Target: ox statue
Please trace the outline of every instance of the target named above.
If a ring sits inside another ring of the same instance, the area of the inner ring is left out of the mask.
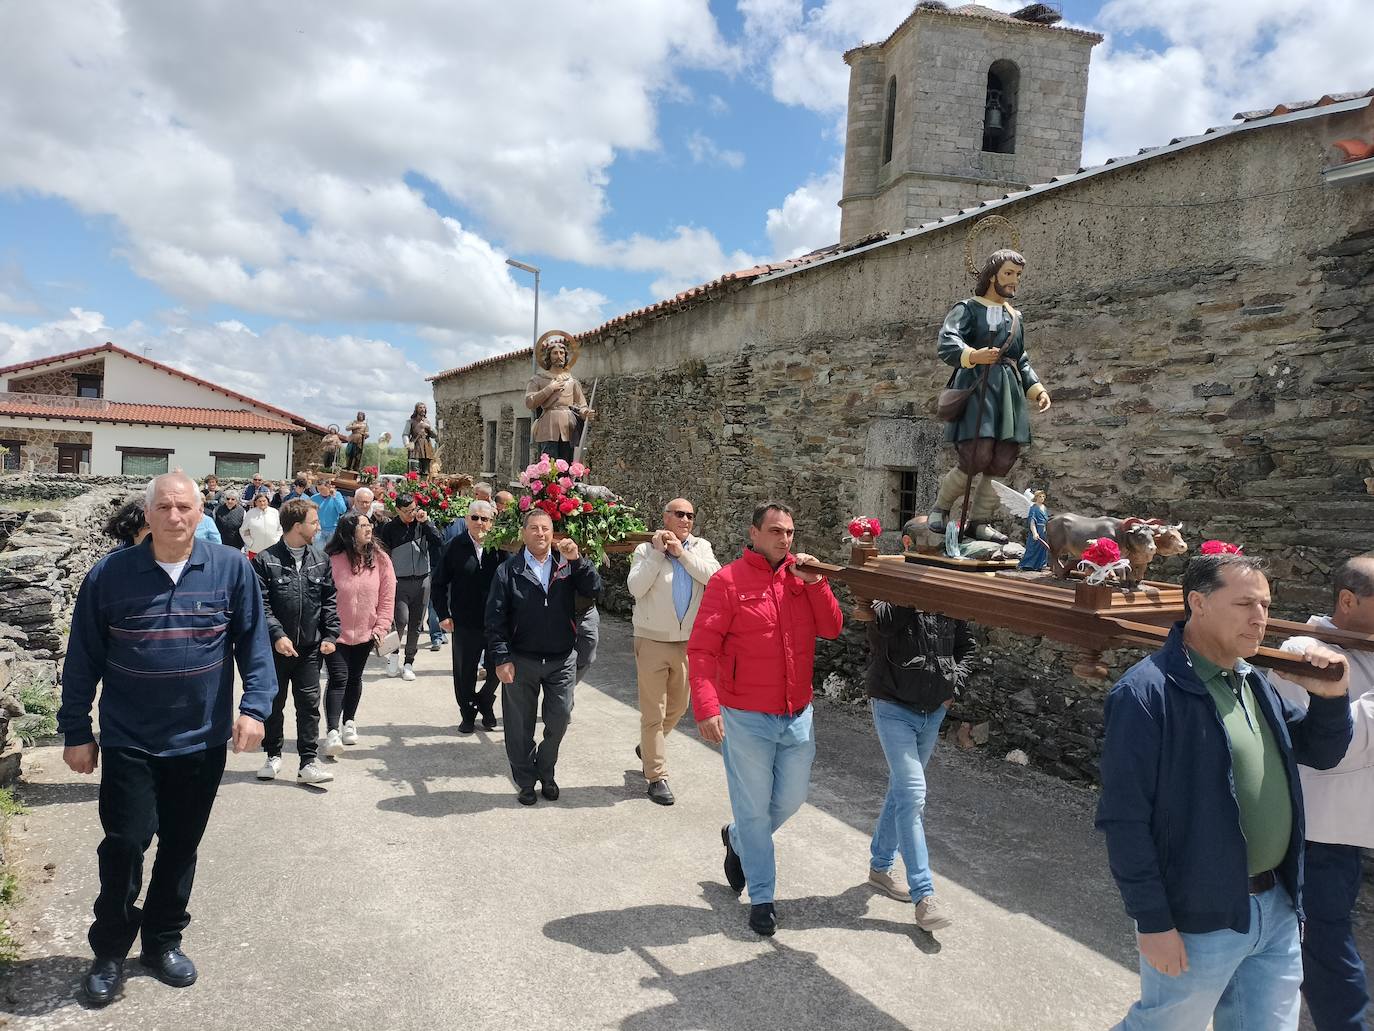
[[[1137,518],[1088,517],[1068,513],[1055,516],[1048,521],[1046,535],[1054,576],[1067,579],[1069,570],[1093,539],[1108,538],[1116,542],[1123,556],[1132,565],[1127,587],[1142,583],[1147,566],[1156,556],[1165,557],[1186,554],[1188,547],[1181,534],[1182,524],[1165,524],[1158,520],[1144,520]]]

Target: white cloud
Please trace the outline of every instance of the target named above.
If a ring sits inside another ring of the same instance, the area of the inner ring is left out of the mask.
[[[722,148],[712,139],[697,129],[689,134],[685,142],[694,163],[698,164],[721,165],[734,169],[742,168],[745,163],[745,155],[740,151]]]
[[[531,0],[482,5],[396,4],[381,18],[357,0],[328,5],[156,3],[151,0],[90,0],[85,6],[10,4],[0,9],[0,187],[64,198],[84,213],[115,217],[129,266],[188,305],[229,304],[250,312],[294,320],[382,320],[482,336],[518,333],[528,293],[502,264],[505,250],[600,265],[615,251],[602,234],[608,178],[617,153],[658,149],[657,103],[686,95],[677,77],[684,68],[733,69],[738,57],[719,36],[707,0],[617,0],[595,5],[551,5]],[[425,184],[473,214],[467,225],[430,205]]]
[[[360,408],[369,411],[376,434],[388,429],[397,437],[416,400],[432,400],[432,386],[423,380],[426,373],[400,349],[387,341],[347,335],[333,337],[305,332],[282,323],[258,334],[233,319],[216,324],[201,323],[178,311],[164,313],[158,326],[136,321],[122,327],[111,327],[100,312],[73,309],[68,316],[26,328],[0,322],[0,362],[6,364],[109,342],[323,424],[341,422]]]
[[[781,206],[768,211],[766,225],[774,260],[792,258],[838,241],[840,233],[840,211],[838,205],[842,187],[842,174],[838,166],[827,173],[809,180],[788,195]]]
[[[1100,23],[1109,40],[1095,51],[1089,83],[1084,163],[1091,164],[1229,122],[1236,111],[1269,108],[1286,101],[1315,99],[1326,93],[1368,89],[1374,82],[1374,47],[1369,46],[1369,9],[1366,0],[1249,0],[1241,18],[1232,0],[1113,0],[1100,11]],[[1130,46],[1134,32],[1158,33],[1168,45],[1160,52]]]
[[[674,236],[665,240],[636,235],[615,245],[614,256],[616,263],[628,269],[644,271],[671,269],[676,271],[661,276],[651,284],[651,289],[658,298],[670,297],[688,288],[711,280],[727,273],[753,267],[762,260],[740,250],[726,253],[712,233],[702,228],[678,227]]]

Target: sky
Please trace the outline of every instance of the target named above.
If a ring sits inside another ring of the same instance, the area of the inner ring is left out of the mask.
[[[540,328],[577,332],[730,271],[797,255],[837,241],[849,47],[883,40],[912,10],[912,0],[501,0],[296,1],[10,0],[0,17],[0,365],[109,341],[327,424],[363,407],[396,436],[414,401],[432,398],[426,375],[529,345],[533,324],[533,277],[506,265],[507,257],[540,267]],[[1065,23],[1105,34],[1092,59],[1083,151],[1087,165],[1228,122],[1236,111],[1374,87],[1374,47],[1369,47],[1367,0],[1063,0]],[[1020,2],[985,0],[1008,12]]]

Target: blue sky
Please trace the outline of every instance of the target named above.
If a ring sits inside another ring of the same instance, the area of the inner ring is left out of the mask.
[[[110,339],[326,422],[362,405],[394,421],[429,390],[422,376],[527,343],[532,301],[529,277],[504,266],[507,255],[542,267],[541,326],[578,330],[755,261],[783,258],[836,240],[847,47],[881,39],[911,10],[910,0],[620,0],[597,5],[455,3],[448,11],[400,2],[381,24],[361,1],[284,7],[257,0],[225,9],[192,3],[169,8],[149,0],[89,0],[65,5],[5,5],[0,16],[0,276],[0,364]],[[1374,68],[1359,0],[1065,0],[1066,22],[1104,32],[1092,69],[1084,157],[1091,162],[1225,122],[1236,109],[1374,86]],[[301,378],[325,380],[302,392]]]

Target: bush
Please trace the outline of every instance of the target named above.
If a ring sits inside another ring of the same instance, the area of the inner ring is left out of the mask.
[[[60,699],[54,690],[41,684],[31,683],[20,688],[20,699],[25,709],[25,715],[18,718],[12,726],[25,746],[32,746],[39,740],[57,735],[56,714],[60,704]]]

